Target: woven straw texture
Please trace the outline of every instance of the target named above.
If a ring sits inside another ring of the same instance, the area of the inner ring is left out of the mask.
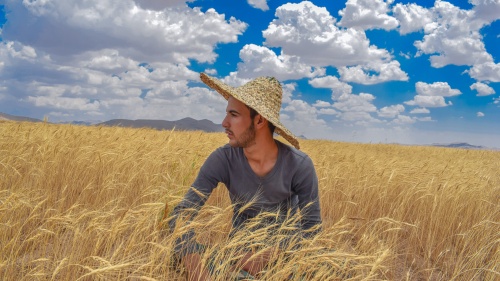
[[[282,97],[282,91],[281,84],[273,77],[260,77],[253,80],[240,87],[232,87],[215,78],[209,76],[201,72],[200,77],[203,82],[211,88],[215,90],[223,96],[227,100],[231,96],[244,103],[255,110],[275,126],[276,128],[275,132],[280,135],[296,148],[300,149],[299,143],[296,137],[280,122],[279,115],[281,109]]]

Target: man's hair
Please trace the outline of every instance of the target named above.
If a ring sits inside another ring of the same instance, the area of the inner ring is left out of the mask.
[[[252,122],[254,119],[259,113],[255,110],[247,105],[247,107],[250,111],[250,115]],[[267,120],[269,131],[270,129],[271,135],[274,134],[274,133],[276,127],[272,123]]]

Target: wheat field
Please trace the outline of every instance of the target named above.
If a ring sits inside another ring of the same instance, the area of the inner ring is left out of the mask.
[[[196,229],[198,241],[208,246],[203,262],[217,264],[213,280],[228,280],[231,273],[227,264],[241,256],[242,245],[263,249],[278,244],[283,237],[264,230],[239,234],[231,240],[228,236],[232,211],[225,187],[218,187],[192,225],[178,226],[172,234],[164,229],[168,213],[188,189],[204,160],[213,150],[227,142],[225,134],[215,133],[164,131],[110,127],[95,127],[0,121],[0,280],[185,280],[187,274],[172,258],[174,240],[191,228]],[[377,144],[360,144],[313,140],[302,140],[301,147],[312,158],[318,174],[323,222],[323,231],[312,240],[294,241],[290,247],[272,253],[274,262],[260,275],[260,280],[500,280],[500,152]]]

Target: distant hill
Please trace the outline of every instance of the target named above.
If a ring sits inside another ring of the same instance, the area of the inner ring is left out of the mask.
[[[170,130],[174,128],[174,126],[176,130],[199,130],[207,132],[220,132],[225,131],[220,124],[216,124],[209,120],[204,119],[202,120],[196,120],[192,118],[186,118],[176,121],[154,120],[140,119],[136,120],[120,119],[114,119],[104,122],[95,125],[114,126],[126,127],[139,128],[151,128],[161,130]]]
[[[39,122],[41,122],[43,121],[38,119],[26,117],[21,116],[17,116],[4,113],[1,113],[0,111],[0,120],[4,120],[19,121]]]
[[[432,144],[432,146],[444,147],[453,148],[473,149],[486,149],[486,147],[473,145],[466,143],[452,143],[448,144]]]
[[[60,122],[57,124],[66,124],[77,125],[88,126],[95,125],[101,122],[102,121],[70,121],[68,122]]]

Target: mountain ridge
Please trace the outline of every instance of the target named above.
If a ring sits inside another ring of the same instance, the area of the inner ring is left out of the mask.
[[[174,121],[161,120],[147,119],[138,119],[134,120],[126,119],[113,119],[100,123],[94,125],[115,126],[125,127],[140,128],[149,128],[161,130],[170,130],[174,128],[177,130],[199,130],[207,132],[220,132],[225,131],[220,124],[216,124],[211,121],[206,119],[198,120],[194,119],[190,117],[187,117],[182,119]]]
[[[95,123],[81,121],[63,122],[58,124],[70,124],[88,126],[114,126],[136,128],[148,128],[160,130],[171,130],[175,128],[177,130],[193,131],[198,130],[208,132],[223,132],[224,130],[221,124],[216,124],[209,120],[205,119],[199,120],[189,117],[173,121],[150,119],[138,119],[134,120],[128,119],[112,119],[107,121]],[[500,150],[497,148],[491,148],[479,145],[474,145],[464,142],[456,142],[452,143],[439,143],[427,144],[431,146],[448,148],[471,149]],[[4,120],[38,122],[43,122],[43,120],[28,117],[12,115],[0,112],[0,121]],[[304,136],[297,136],[302,139],[308,139]]]

